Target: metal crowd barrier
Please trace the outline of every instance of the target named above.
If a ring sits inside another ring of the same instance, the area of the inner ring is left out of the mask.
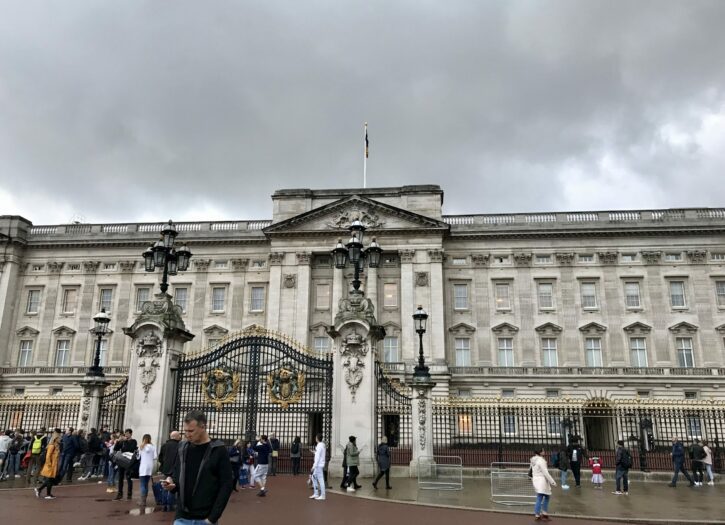
[[[463,490],[463,468],[462,459],[457,456],[441,456],[435,455],[419,457],[417,466],[418,484],[418,489],[435,490]]]
[[[531,505],[535,503],[536,497],[531,480],[528,476],[529,463],[500,463],[496,462],[491,464],[490,476],[491,488],[491,500],[495,503],[505,505]]]

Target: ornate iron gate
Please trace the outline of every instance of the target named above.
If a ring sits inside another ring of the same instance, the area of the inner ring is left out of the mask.
[[[412,458],[412,396],[405,391],[405,387],[390,380],[384,373],[381,364],[376,361],[377,396],[376,411],[376,433],[379,443],[383,436],[387,437],[391,458],[391,465],[408,465]]]
[[[122,382],[109,386],[110,390],[105,393],[101,399],[98,423],[99,429],[104,426],[107,426],[109,430],[122,430],[125,415],[128,380],[126,377]]]
[[[237,439],[252,440],[256,435],[275,433],[281,444],[278,471],[289,470],[289,447],[294,437],[299,436],[304,444],[313,445],[315,433],[321,432],[324,440],[329,444],[332,420],[332,392],[333,370],[332,353],[322,354],[312,352],[282,334],[256,327],[229,336],[213,349],[204,353],[187,356],[181,360],[177,371],[175,408],[172,418],[172,428],[182,429],[184,415],[191,409],[201,409],[207,414],[208,429],[212,437],[232,443]]]

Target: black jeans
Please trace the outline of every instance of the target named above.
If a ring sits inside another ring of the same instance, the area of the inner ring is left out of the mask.
[[[372,485],[377,485],[378,481],[384,476],[385,476],[386,486],[386,488],[391,488],[390,485],[389,477],[390,473],[390,469],[389,468],[385,470],[381,470],[375,479],[375,480]]]
[[[38,489],[39,492],[42,492],[43,488],[47,490],[47,496],[51,496],[52,487],[58,483],[56,482],[60,479],[58,478],[45,478],[45,479]]]
[[[130,471],[128,471],[119,467],[117,472],[118,486],[118,496],[123,496],[124,479],[127,483],[127,495],[129,499],[132,497],[133,484],[132,480],[130,476]]]
[[[580,486],[580,474],[581,476],[580,468],[580,464],[577,460],[577,462],[572,461],[571,463],[570,461],[570,468],[573,474],[575,480],[575,484],[576,486]]]
[[[691,466],[693,474],[693,478],[695,482],[702,483],[704,478],[703,467],[703,462],[696,460],[691,460]]]
[[[238,461],[237,463],[231,463],[233,474],[233,485],[235,491],[239,482],[240,470],[241,465]]]
[[[692,479],[684,467],[684,458],[682,459],[676,459],[673,461],[674,467],[674,472],[672,480],[670,485],[676,485],[680,471],[684,475],[687,480],[692,484],[694,483]]]
[[[301,458],[299,457],[291,457],[292,468],[292,472],[295,476],[299,474],[300,470],[300,462]]]
[[[616,491],[621,491],[621,485],[622,485],[621,481],[623,480],[623,491],[628,493],[628,485],[629,487],[628,478],[628,469],[624,469],[620,467],[617,467],[615,472],[616,484]]]
[[[347,487],[348,483],[348,470],[346,465],[343,465],[343,474],[341,483],[340,487],[341,489],[345,489]]]
[[[359,474],[359,470],[358,466],[348,466],[348,471],[349,469],[347,482],[348,486],[352,486],[354,488],[358,488],[360,487],[357,483],[356,479]]]

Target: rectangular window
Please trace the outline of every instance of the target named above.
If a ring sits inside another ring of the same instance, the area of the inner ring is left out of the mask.
[[[636,254],[622,254],[621,257],[621,262],[634,262],[636,259]]]
[[[56,342],[56,352],[55,367],[65,367],[69,366],[70,360],[70,340],[65,339],[61,339]]]
[[[681,261],[682,259],[682,254],[680,253],[666,253],[665,256],[665,260],[668,261],[672,262],[677,261]]]
[[[391,336],[389,337],[385,337],[383,345],[384,347],[384,362],[400,362],[399,349],[399,342],[398,337]]]
[[[650,396],[650,391],[648,390],[638,390],[637,392],[637,396],[640,398],[649,398]]]
[[[116,269],[116,263],[104,263],[103,268],[106,271],[115,271]]]
[[[214,263],[214,268],[218,269],[222,269],[226,268],[228,263],[227,262],[226,260],[216,260]]]
[[[547,434],[556,436],[560,435],[561,427],[561,418],[557,415],[547,415],[546,420],[547,430]]]
[[[542,338],[542,365],[545,367],[558,367],[557,346],[557,340],[554,338]]]
[[[559,390],[555,389],[547,389],[545,393],[545,397],[550,398],[558,398],[559,396]]]
[[[383,286],[384,303],[383,304],[384,307],[396,307],[398,304],[398,288],[396,283],[385,283]]]
[[[137,288],[136,295],[136,312],[140,312],[144,302],[149,301],[150,297],[150,293],[151,289],[148,287],[141,287]]]
[[[725,261],[725,253],[711,253],[711,260],[716,261]]]
[[[470,389],[458,389],[457,393],[457,397],[462,398],[471,398],[472,396],[472,390]]]
[[[453,284],[454,292],[454,309],[468,309],[468,288],[467,284]]]
[[[582,308],[589,309],[593,309],[597,308],[596,282],[581,282],[581,296]]]
[[[496,310],[511,310],[510,287],[510,283],[495,283],[495,294]]]
[[[472,418],[471,414],[462,413],[458,415],[458,434],[472,434]]]
[[[317,309],[330,309],[330,284],[317,284],[316,289],[316,301],[315,305]]]
[[[101,339],[100,344],[100,366],[107,367],[108,357],[108,339]]]
[[[104,309],[106,313],[110,313],[112,309],[113,288],[102,288],[100,289],[99,306],[99,310]]]
[[[501,395],[501,397],[506,398],[514,398],[515,396],[515,390],[513,389],[503,389]]]
[[[698,392],[696,391],[685,391],[684,393],[685,399],[697,399],[698,397]]]
[[[40,294],[41,294],[40,290],[29,290],[28,294],[28,298],[26,310],[26,313],[31,314],[36,314],[39,312],[40,304]]]
[[[499,256],[494,256],[494,262],[501,265],[509,264],[510,259],[508,255],[497,255]]]
[[[211,338],[207,340],[208,347],[209,349],[213,349],[217,348],[221,340],[220,338]],[[218,364],[218,360],[213,364]]]
[[[264,310],[265,296],[265,288],[260,286],[253,286],[251,289],[250,311],[255,312],[260,312]]]
[[[536,259],[535,260],[537,264],[549,264],[552,262],[551,255],[536,255]]]
[[[554,309],[553,288],[553,283],[549,283],[540,282],[538,285],[538,300],[540,309]]]
[[[498,346],[499,362],[499,366],[508,367],[514,366],[513,338],[498,338]]]
[[[33,340],[24,340],[20,342],[20,351],[18,365],[20,367],[26,367],[31,366],[32,358]]]
[[[181,308],[183,313],[187,311],[188,303],[188,288],[182,287],[178,288],[175,288],[174,292],[174,296],[175,304]]]
[[[464,258],[458,257],[454,257],[452,261],[453,265],[466,265],[467,263],[467,258],[463,257]]]
[[[314,347],[315,351],[321,353],[325,353],[329,352],[330,348],[330,338],[326,336],[321,337],[314,337]]]
[[[690,368],[694,367],[694,359],[692,339],[688,337],[678,337],[676,340],[678,362],[678,366],[682,368]]]
[[[631,367],[644,368],[648,366],[647,362],[646,343],[645,338],[639,337],[632,337],[630,341]]]
[[[225,310],[225,303],[226,287],[212,287],[212,311],[216,312],[220,312]]]
[[[700,439],[702,436],[702,427],[700,418],[697,416],[688,416],[686,419],[687,430],[688,434],[688,438],[693,439],[695,438]]]
[[[63,314],[71,314],[75,313],[77,302],[77,298],[78,290],[74,288],[68,288],[63,290],[62,309]]]
[[[507,435],[515,435],[517,432],[517,419],[516,415],[512,414],[504,414],[502,417],[502,427],[503,433]]]
[[[455,356],[456,366],[471,366],[470,339],[468,338],[455,338]]]
[[[586,356],[586,367],[602,367],[601,338],[587,338],[585,342]]]
[[[670,281],[670,292],[671,308],[686,308],[686,303],[685,290],[684,281]]]
[[[625,282],[624,286],[625,296],[625,304],[627,308],[639,308],[641,304],[640,297],[640,287],[639,282],[633,281],[631,282]]]
[[[717,303],[718,307],[725,307],[725,281],[716,281],[716,291]]]
[[[579,254],[578,257],[578,262],[581,263],[590,263],[594,262],[594,258],[593,254]]]

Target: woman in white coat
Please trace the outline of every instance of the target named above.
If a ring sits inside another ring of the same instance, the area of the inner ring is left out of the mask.
[[[548,508],[551,491],[551,486],[556,486],[556,482],[549,473],[547,467],[547,461],[543,456],[543,448],[539,447],[533,451],[535,455],[530,459],[531,471],[531,476],[534,489],[536,493],[535,518],[537,521],[542,520],[547,521],[550,519],[548,515]]]
[[[142,443],[139,449],[140,462],[139,467],[139,474],[141,489],[141,498],[138,504],[142,507],[146,507],[149,486],[149,482],[152,476],[157,455],[156,447],[151,442],[151,437],[149,434],[145,434],[142,439]]]

